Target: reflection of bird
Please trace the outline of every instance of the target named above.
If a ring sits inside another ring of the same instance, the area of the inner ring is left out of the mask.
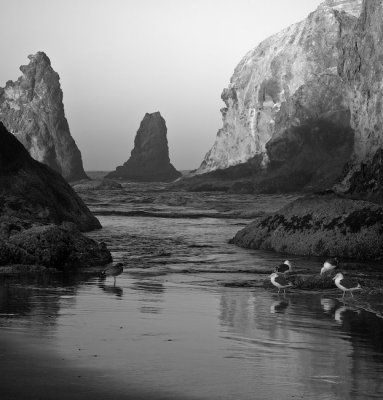
[[[337,258],[332,258],[334,259],[329,259],[325,261],[320,273],[321,275],[334,270],[335,269],[337,269],[339,265],[339,262]]]
[[[105,284],[100,284],[99,286],[105,293],[109,294],[114,295],[119,298],[121,298],[123,295],[123,290],[121,287],[113,285],[114,286],[103,285]]]
[[[289,287],[293,286],[292,283],[287,281],[284,276],[278,275],[277,273],[273,273],[270,275],[271,283],[278,288],[278,294],[280,293],[280,289],[283,289],[285,295],[285,290],[288,286]]]
[[[123,271],[123,264],[121,263],[117,263],[117,264],[107,267],[106,269],[101,272],[101,276],[107,277],[108,276],[113,276],[114,278],[114,286],[116,283],[116,277],[122,273]]]
[[[275,272],[279,273],[283,273],[291,272],[292,270],[292,264],[287,260],[283,262],[285,263],[278,265],[280,266],[275,267]]]
[[[343,291],[343,296],[341,297],[344,297],[346,292],[350,292],[352,297],[353,297],[353,291],[360,290],[362,290],[360,284],[353,280],[348,278],[344,278],[343,274],[342,273],[338,273],[333,279],[334,280],[336,285],[339,289]]]
[[[278,313],[282,313],[288,308],[289,304],[288,302],[284,301],[277,301],[273,303],[272,304],[270,307],[270,312],[273,314]]]
[[[326,298],[322,298],[320,302],[322,307],[325,312],[331,312],[332,309],[335,308],[336,304],[334,300],[332,299]]]

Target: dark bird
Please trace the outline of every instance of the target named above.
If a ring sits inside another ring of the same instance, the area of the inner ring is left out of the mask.
[[[114,277],[114,287],[116,283],[116,277],[122,273],[123,271],[123,264],[121,263],[117,263],[117,264],[110,266],[109,266],[104,270],[101,272],[101,276],[103,277],[112,276]]]
[[[328,272],[330,272],[338,268],[339,266],[339,262],[337,258],[333,258],[325,261],[320,274],[322,275]]]
[[[338,273],[333,279],[334,280],[336,285],[339,289],[343,291],[343,295],[342,298],[344,298],[346,292],[350,292],[352,297],[353,297],[353,291],[360,290],[362,290],[360,284],[353,280],[348,278],[344,278],[343,274],[342,273]]]
[[[290,261],[287,260],[283,262],[285,263],[278,265],[280,266],[275,267],[275,272],[278,273],[282,273],[284,274],[292,271],[292,265]]]
[[[288,287],[292,287],[293,285],[292,283],[287,281],[284,276],[280,275],[277,273],[272,273],[270,276],[271,283],[278,288],[278,294],[279,294],[281,289],[283,289],[285,295],[285,289]]]

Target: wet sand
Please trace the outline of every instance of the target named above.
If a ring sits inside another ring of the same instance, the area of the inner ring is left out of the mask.
[[[84,400],[114,400],[118,399],[135,400],[150,400],[183,399],[188,400],[193,398],[186,396],[182,396],[169,393],[150,392],[129,382],[129,377],[122,383],[107,376],[101,372],[86,368],[81,368],[60,357],[40,342],[31,343],[31,338],[25,334],[11,333],[0,330],[0,396],[1,400]]]

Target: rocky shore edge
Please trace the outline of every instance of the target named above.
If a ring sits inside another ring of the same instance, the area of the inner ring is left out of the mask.
[[[91,267],[95,268],[112,263],[112,256],[104,243],[98,243],[82,233],[101,228],[101,224],[61,175],[45,165],[33,159],[21,143],[0,123],[0,140],[1,144],[0,153],[0,275],[54,272],[67,272]]]

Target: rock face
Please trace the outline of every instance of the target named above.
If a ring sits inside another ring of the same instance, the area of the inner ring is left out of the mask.
[[[382,184],[383,124],[383,49],[382,45],[383,37],[383,2],[379,0],[364,0],[362,14],[355,29],[344,36],[339,69],[339,73],[348,85],[351,116],[351,124],[355,132],[354,148],[353,157],[349,164],[349,169],[343,184],[339,189],[352,194],[366,192],[383,200]]]
[[[364,201],[358,201],[337,197],[331,195],[319,196],[311,196],[297,200],[273,214],[259,219],[237,233],[232,242],[245,248],[273,250],[280,252],[301,255],[324,256],[334,256],[367,260],[383,258],[383,207]]]
[[[354,134],[350,119],[348,87],[338,73],[343,37],[354,29],[363,0],[327,1],[323,3],[305,20],[290,27],[266,40],[247,54],[236,68],[228,88],[223,91],[222,98],[226,105],[222,110],[223,126],[218,133],[214,146],[207,154],[197,173],[201,174],[238,165],[257,158],[264,173],[253,179],[254,185],[264,191],[308,189],[323,189],[331,186],[341,174],[353,151]],[[290,180],[292,185],[282,188],[279,184]]]
[[[85,231],[101,228],[99,221],[92,215],[86,206],[60,174],[54,171],[47,166],[34,160],[20,142],[0,124],[0,266],[11,264],[35,264],[62,269],[71,268],[75,266],[90,266],[100,263],[104,265],[111,261],[111,256],[105,245],[99,244],[81,234],[80,230]]]
[[[122,166],[117,167],[115,171],[107,175],[106,178],[120,178],[135,181],[160,181],[164,182],[173,181],[182,175],[176,170],[170,162],[167,138],[167,129],[165,121],[159,112],[150,114],[147,113],[142,121],[139,129],[135,138],[134,148],[128,161]]]
[[[59,76],[52,68],[49,58],[42,51],[28,57],[31,61],[28,65],[19,67],[23,74],[16,82],[8,81],[5,88],[0,88],[0,119],[9,131],[14,134],[30,153],[33,158],[49,166],[61,174],[68,182],[87,178],[83,168],[81,154],[71,135],[64,111],[63,96],[59,81]]]

